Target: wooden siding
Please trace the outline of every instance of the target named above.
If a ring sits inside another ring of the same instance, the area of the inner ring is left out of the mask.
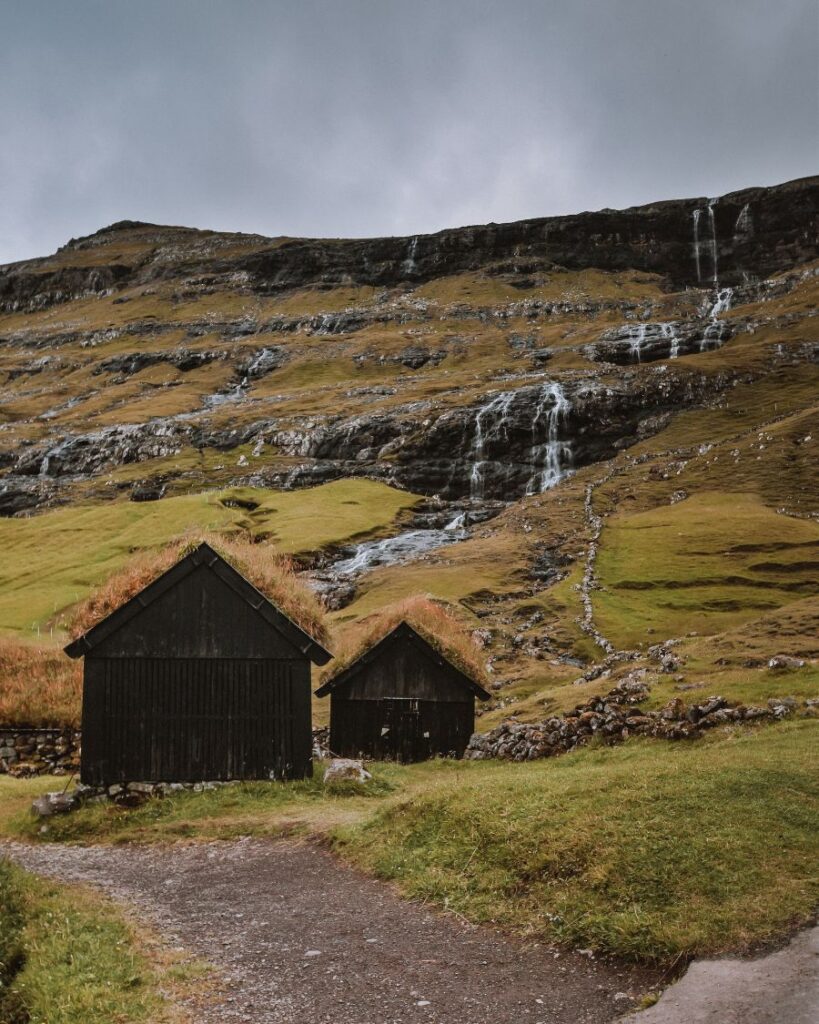
[[[177,658],[232,658],[294,659],[305,657],[284,635],[264,620],[260,614],[205,565],[201,565],[94,647],[93,657],[124,658],[143,656]]]
[[[388,698],[372,700],[350,700],[336,693],[331,697],[330,749],[336,754],[348,757],[367,757],[380,760],[388,759],[409,762],[421,761],[436,755],[461,757],[474,729],[474,699],[464,700],[463,690],[459,703],[407,698]]]
[[[371,700],[404,698],[442,703],[462,703],[466,698],[464,686],[459,676],[443,659],[434,660],[421,645],[404,636],[397,636],[372,660],[361,665],[343,686],[344,697],[348,700]]]
[[[274,660],[136,657],[99,658],[95,654],[86,658],[83,703],[82,781],[92,785],[124,781],[195,781],[236,779],[301,778],[312,773],[311,748],[310,668],[307,659]]]

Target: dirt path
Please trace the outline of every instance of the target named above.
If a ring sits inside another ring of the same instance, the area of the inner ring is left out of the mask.
[[[131,905],[172,944],[179,944],[213,964],[224,982],[218,1004],[194,1012],[197,1024],[248,1022],[255,1024],[468,1024],[576,1024],[611,1021],[635,1005],[631,998],[651,989],[656,981],[648,972],[527,944],[398,899],[391,888],[346,868],[326,852],[309,845],[248,839],[234,842],[148,847],[31,846],[13,843],[0,844],[0,850],[34,872],[64,880],[86,882]]]

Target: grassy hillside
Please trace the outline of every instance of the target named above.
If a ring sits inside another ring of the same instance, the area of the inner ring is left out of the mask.
[[[157,549],[178,535],[196,529],[228,533],[245,530],[296,557],[382,531],[419,500],[414,496],[368,480],[348,480],[298,492],[274,492],[262,489],[233,489],[176,497],[156,502],[133,503],[126,500],[64,508],[23,519],[0,519],[0,545],[6,554],[0,567],[0,629],[27,635],[44,633],[53,627],[58,640],[60,612],[86,596],[91,588],[115,572],[134,551]]]

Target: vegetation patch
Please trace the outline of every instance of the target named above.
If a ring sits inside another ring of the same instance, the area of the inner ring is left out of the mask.
[[[344,480],[305,490],[286,492],[248,488],[173,497],[154,502],[117,501],[52,510],[26,519],[0,518],[0,548],[5,553],[0,568],[0,630],[39,634],[50,626],[60,639],[59,613],[81,600],[123,566],[136,552],[156,550],[188,531],[211,531],[226,535],[246,532],[274,543],[281,552],[298,556],[387,528],[400,513],[418,502],[417,496],[368,480]],[[239,494],[258,503],[254,513],[232,501]]]
[[[58,649],[44,647],[0,636],[0,725],[54,726],[79,724],[82,687],[82,668],[80,663],[69,659]]]
[[[609,519],[603,531],[597,563],[599,577],[604,589],[595,595],[595,613],[602,632],[621,647],[636,647],[652,629],[662,637],[679,636],[690,631],[714,633],[758,617],[761,611],[772,610],[819,591],[815,571],[810,566],[819,552],[819,526],[811,521],[779,515],[751,494],[710,492],[699,493],[675,504]],[[763,555],[768,545],[776,546],[774,556]]]
[[[296,831],[322,832],[341,821],[356,819],[371,813],[373,802],[390,794],[401,781],[406,781],[406,770],[394,765],[378,765],[373,768],[374,779],[365,786],[350,782],[338,782],[325,786],[320,768],[313,779],[284,782],[239,782],[199,792],[182,791],[162,797],[153,797],[137,808],[108,803],[88,804],[69,814],[50,818],[43,832],[41,821],[36,821],[22,808],[47,788],[44,779],[0,781],[0,797],[4,802],[18,793],[15,810],[0,819],[0,833],[44,842],[118,843],[172,841],[180,839],[229,839],[244,835],[275,836]]]
[[[801,721],[749,731],[736,729],[688,745],[642,740],[611,749],[587,748],[554,760],[511,765],[494,762],[465,763],[433,787],[384,809],[371,822],[339,833],[339,849],[361,866],[398,882],[406,895],[435,902],[477,921],[493,922],[547,940],[653,960],[745,949],[783,935],[810,918],[816,907],[819,840],[815,827],[819,796],[814,764],[819,722]]]
[[[58,886],[36,878],[7,861],[0,858],[0,1019],[7,1024],[102,1024],[145,1021],[157,1024],[179,1019],[161,992],[169,986],[163,972],[143,954],[137,934],[108,902],[77,887]]]

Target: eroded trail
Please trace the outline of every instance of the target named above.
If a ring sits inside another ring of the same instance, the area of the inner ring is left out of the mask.
[[[547,947],[527,944],[398,899],[391,888],[346,868],[331,855],[310,845],[247,839],[233,842],[147,847],[30,846],[16,843],[0,844],[0,851],[32,871],[62,880],[88,883],[131,906],[171,944],[179,944],[213,964],[222,979],[221,991],[211,1006],[195,1008],[196,1024],[247,1022],[262,1024],[403,1024],[410,1021],[431,1024],[581,1024],[613,1020],[635,1004],[623,995],[640,996],[657,980],[644,970],[595,961],[582,954],[560,954]]]

